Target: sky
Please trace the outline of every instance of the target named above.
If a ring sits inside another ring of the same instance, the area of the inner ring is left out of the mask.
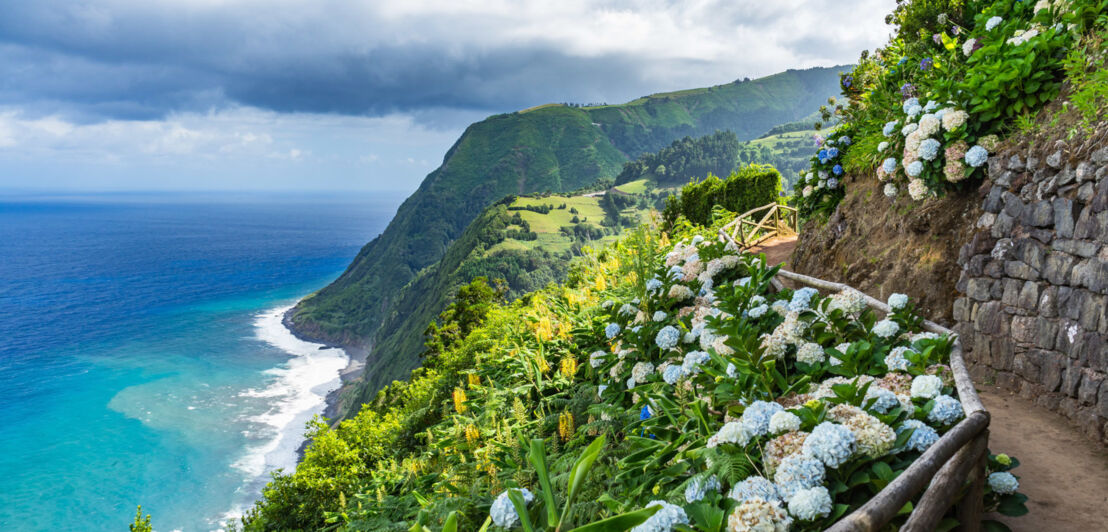
[[[726,83],[745,77],[755,78],[789,69],[854,63],[861,51],[883,45],[890,31],[883,21],[896,0],[645,0],[641,1],[529,0],[297,0],[0,0],[0,190],[114,191],[167,190],[413,191],[468,125],[487,116],[550,102],[621,102],[652,93]]]

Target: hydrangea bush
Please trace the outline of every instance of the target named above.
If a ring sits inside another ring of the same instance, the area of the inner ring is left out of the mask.
[[[887,197],[907,196],[918,202],[983,178],[989,158],[997,152],[1002,135],[1055,97],[1065,77],[1064,58],[1084,34],[1105,26],[1106,0],[1046,0],[1032,1],[992,0],[959,2],[942,0],[935,2],[901,2],[890,19],[899,30],[885,47],[872,54],[864,52],[853,72],[842,76],[842,89],[850,104],[834,108],[839,117],[839,131],[849,131],[856,143],[840,162],[843,171],[859,175],[877,175]],[[806,175],[813,192],[800,195],[798,202],[802,216],[830,212],[843,195],[839,178],[837,192],[821,192],[813,178],[827,172],[825,158],[817,156]]]

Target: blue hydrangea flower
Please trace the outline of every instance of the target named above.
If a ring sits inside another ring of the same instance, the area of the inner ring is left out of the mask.
[[[640,421],[644,421],[649,419],[653,416],[651,410],[648,405],[644,405],[640,412]]]
[[[907,109],[907,115],[910,117],[914,117],[918,115],[922,112],[922,107],[918,105],[913,105]]]
[[[832,169],[832,173],[837,176],[841,175],[843,173],[843,169],[841,165],[835,165]]]
[[[897,129],[899,122],[897,121],[890,121],[885,124],[882,131],[884,136],[888,137],[892,135]]]
[[[629,316],[635,314],[637,309],[630,304],[623,304],[620,308],[618,312],[621,315]]]
[[[801,520],[809,521],[824,517],[830,514],[832,507],[832,501],[828,491],[823,485],[797,491],[788,501],[788,507],[789,513]]]
[[[842,136],[840,139],[840,143],[841,143],[845,146],[849,146],[853,143],[851,137],[847,136]]]
[[[905,114],[910,114],[909,109],[916,106],[919,106],[919,98],[913,97],[905,100],[902,104],[902,109]],[[900,63],[903,63],[907,58],[902,58]]]
[[[874,386],[872,386],[867,389],[865,400],[868,403],[871,399],[873,402],[869,409],[881,414],[886,414],[893,409],[900,406],[900,402],[894,393],[886,389]]]
[[[941,147],[941,144],[938,140],[929,138],[921,141],[920,146],[917,152],[920,158],[930,161],[936,158]]]
[[[620,333],[621,329],[620,325],[613,323],[609,323],[605,329],[605,336],[610,340],[616,337]]]
[[[652,317],[653,321],[657,322],[661,322],[665,319],[667,315],[664,311],[659,310],[654,313]]]
[[[906,347],[896,347],[886,355],[884,362],[887,368],[891,371],[907,371],[910,363],[904,354],[912,350]]]
[[[928,57],[920,60],[920,68],[922,71],[926,71],[932,68],[934,64],[933,58]]]
[[[938,433],[932,428],[921,421],[913,419],[910,419],[905,421],[897,431],[898,436],[903,433],[909,430],[914,430],[905,445],[905,450],[914,450],[920,452],[924,452],[939,439]]]
[[[887,174],[891,174],[895,173],[898,163],[897,159],[891,157],[884,160],[882,167],[883,171]]]
[[[895,293],[890,295],[887,302],[890,308],[895,311],[903,309],[908,303],[909,299],[907,295],[899,293]]]
[[[819,293],[815,288],[807,287],[803,287],[793,292],[792,297],[788,305],[789,311],[798,312],[809,309],[811,298]]]
[[[782,497],[788,499],[799,490],[821,485],[825,476],[825,469],[823,463],[816,459],[804,456],[799,453],[787,456],[778,466],[774,475],[774,480]]]
[[[943,425],[950,425],[963,417],[963,408],[959,401],[947,395],[940,395],[934,399],[935,402],[931,411],[928,415],[929,421]]]
[[[836,148],[831,148],[827,150],[827,157],[828,159],[832,159],[836,158],[839,154],[839,150]]]
[[[872,331],[876,336],[883,338],[888,338],[894,336],[899,330],[899,325],[895,322],[888,319],[884,319],[875,324]]]
[[[729,495],[734,500],[740,502],[756,497],[768,501],[772,501],[781,502],[781,498],[777,488],[773,482],[761,476],[751,476],[734,485]]]
[[[685,375],[685,372],[682,366],[676,365],[669,365],[663,372],[663,379],[667,384],[674,385],[679,379]]]
[[[918,177],[922,173],[923,167],[923,163],[919,161],[914,161],[904,168],[906,173],[909,177]]]
[[[654,500],[647,504],[646,508],[660,506],[662,508],[645,521],[637,526],[631,529],[631,532],[671,532],[678,524],[689,525],[689,518],[682,507],[660,500]]]
[[[927,103],[924,107],[924,111],[929,112],[931,112],[935,110],[938,106],[938,102],[933,100]]]
[[[666,326],[657,333],[655,340],[657,346],[663,350],[667,350],[676,346],[681,337],[679,330],[672,326]]]
[[[820,160],[824,160],[828,158],[828,150],[824,149],[820,149],[822,150],[819,150],[818,155],[817,155]]]
[[[986,149],[978,145],[976,145],[968,149],[964,158],[966,163],[972,167],[980,167],[988,161],[988,153]]]
[[[989,475],[988,479],[988,483],[991,489],[996,493],[1002,495],[1006,495],[1014,493],[1018,490],[1019,483],[1015,476],[1008,472],[994,472]]]
[[[711,357],[709,354],[703,351],[691,351],[685,355],[681,367],[686,374],[694,375],[700,373],[700,365],[709,361]]]
[[[670,279],[675,280],[682,278],[683,274],[683,270],[681,266],[675,265],[668,270],[667,275]]]
[[[663,285],[662,281],[656,278],[652,278],[646,282],[646,289],[651,292],[657,291],[657,290],[661,289]]]
[[[914,123],[909,123],[901,128],[901,134],[904,136],[908,136],[919,128],[918,124]]]
[[[838,187],[839,183],[838,179],[835,178],[831,178],[827,180],[826,184],[828,189],[834,189]],[[837,166],[836,167],[836,168],[840,168],[840,174],[841,172],[841,168]]]
[[[518,514],[508,495],[507,489],[497,497],[490,508],[490,515],[494,524],[500,527],[507,529],[513,528],[520,522]],[[524,502],[528,504],[533,501],[534,496],[530,491],[525,488],[520,488],[519,490]]]
[[[687,503],[693,503],[702,500],[709,491],[718,491],[721,487],[718,479],[714,474],[706,479],[700,476],[694,477],[687,483],[684,495]]]
[[[640,325],[641,326],[636,326],[631,328],[630,331],[633,333],[637,333],[641,330],[642,326]]]
[[[742,415],[741,420],[745,428],[753,435],[763,435],[769,432],[771,416],[776,413],[785,410],[780,404],[773,402],[759,401],[755,401],[745,409]]]
[[[765,315],[769,308],[766,304],[762,304],[758,306],[753,308],[748,311],[748,315],[752,318],[756,319],[761,317]]]
[[[805,440],[802,449],[805,454],[821,461],[828,467],[835,468],[847,461],[854,453],[856,442],[856,436],[844,426],[830,422],[823,422],[817,426]]]

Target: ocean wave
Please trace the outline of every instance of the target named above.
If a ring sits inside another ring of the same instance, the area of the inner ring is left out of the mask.
[[[255,320],[256,338],[292,356],[286,363],[263,372],[273,377],[272,383],[261,389],[249,389],[239,393],[241,397],[270,399],[270,409],[245,419],[261,425],[266,429],[250,434],[260,442],[248,447],[246,453],[231,465],[244,474],[244,485],[240,493],[257,496],[272,472],[278,469],[293,470],[297,462],[297,451],[303,442],[305,425],[313,416],[324,412],[326,395],[341,385],[340,373],[349,364],[349,358],[343,349],[331,348],[298,339],[283,325],[282,318],[292,306],[284,306],[259,313]],[[221,522],[241,516],[246,507],[238,505],[222,517]]]

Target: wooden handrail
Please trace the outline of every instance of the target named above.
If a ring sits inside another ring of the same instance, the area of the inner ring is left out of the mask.
[[[795,208],[775,203],[771,203],[750,210],[740,215],[720,229],[721,237],[725,237],[736,243],[744,250],[772,238],[786,233],[795,235],[798,231],[798,214]],[[752,221],[754,216],[765,211],[763,216],[756,222]],[[759,230],[765,232],[759,236]]]

